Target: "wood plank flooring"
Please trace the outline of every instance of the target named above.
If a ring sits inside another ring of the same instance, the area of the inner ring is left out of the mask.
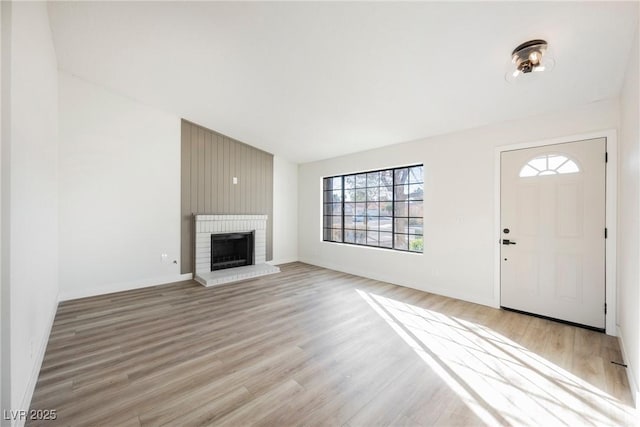
[[[211,425],[335,425],[354,426],[387,425],[631,425],[637,416],[631,408],[630,395],[624,368],[610,362],[622,360],[616,339],[605,335],[520,314],[503,311],[299,263],[281,265],[282,273],[208,289],[190,281],[71,301],[60,304],[30,409],[56,409],[56,421],[29,421],[26,425],[101,426]]]

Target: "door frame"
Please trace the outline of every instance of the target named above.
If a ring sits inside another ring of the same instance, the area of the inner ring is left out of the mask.
[[[496,146],[494,154],[494,234],[495,238],[494,255],[494,281],[493,304],[496,309],[500,307],[501,272],[500,253],[501,223],[501,154],[506,151],[546,146],[599,138],[606,138],[608,160],[606,168],[605,223],[608,232],[605,244],[605,303],[607,307],[607,312],[605,316],[605,330],[608,335],[617,336],[617,329],[616,325],[617,311],[616,251],[617,243],[617,132],[614,128],[594,132],[570,135],[556,138]]]

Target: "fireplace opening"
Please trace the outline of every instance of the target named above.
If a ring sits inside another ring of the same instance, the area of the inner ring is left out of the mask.
[[[211,271],[237,267],[254,264],[254,231],[249,232],[242,232],[219,234],[211,234]]]

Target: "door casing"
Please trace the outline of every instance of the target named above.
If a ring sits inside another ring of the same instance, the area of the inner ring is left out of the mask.
[[[607,138],[608,163],[606,169],[606,204],[605,208],[606,224],[608,235],[605,245],[605,268],[606,286],[605,299],[607,306],[607,311],[605,323],[605,328],[608,335],[617,336],[616,321],[617,316],[616,285],[616,248],[617,226],[617,133],[614,128],[602,131],[572,135],[551,139],[499,146],[495,147],[494,165],[494,281],[493,304],[495,308],[500,308],[500,288],[501,284],[500,269],[500,240],[501,236],[500,221],[501,204],[500,200],[501,152],[564,143],[599,138]]]

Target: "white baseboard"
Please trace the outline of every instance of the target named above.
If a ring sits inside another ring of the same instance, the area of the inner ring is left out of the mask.
[[[627,365],[626,370],[628,380],[633,400],[637,409],[640,409],[640,403],[638,399],[640,398],[640,392],[639,385],[636,381],[635,371],[634,366],[630,364],[630,363],[623,338],[622,332],[618,324],[617,329],[617,334],[618,340],[622,355],[624,363]]]
[[[388,275],[382,275],[372,274],[368,271],[361,271],[350,267],[346,267],[335,264],[320,262],[313,260],[301,259],[298,261],[305,263],[346,273],[368,278],[422,291],[473,303],[495,308],[492,298],[475,297],[456,293],[441,288],[425,286],[426,287],[419,287],[409,283],[400,282],[392,274]]]
[[[47,328],[44,330],[46,331],[39,344],[34,365],[21,403],[19,409],[27,411],[29,410],[43,361],[57,310],[59,298],[56,296],[56,302],[53,306],[51,313],[49,313]],[[17,418],[12,425],[19,427],[24,426],[26,419]]]
[[[127,282],[117,283],[84,289],[67,291],[62,291],[60,295],[60,301],[65,301],[82,298],[101,295],[118,292],[137,289],[170,283],[193,279],[193,274],[191,273],[184,274],[172,275]]]
[[[296,262],[299,261],[297,258],[285,258],[281,259],[273,260],[267,262],[267,264],[274,265],[279,265],[283,264]]]

